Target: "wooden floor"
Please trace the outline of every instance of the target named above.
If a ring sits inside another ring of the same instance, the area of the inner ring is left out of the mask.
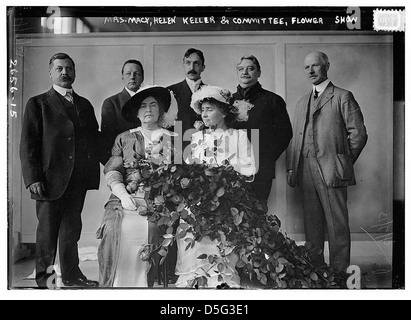
[[[353,250],[352,263],[359,266],[361,270],[363,287],[369,289],[392,289],[392,278],[391,267],[385,256],[377,255],[372,254],[367,246],[362,249],[354,245],[352,246],[357,249]],[[31,275],[34,269],[34,259],[31,255],[12,264],[9,268],[9,278],[8,276],[9,289],[16,290],[30,288],[37,288],[34,279],[27,279],[28,276]],[[83,273],[91,280],[98,280],[98,263],[96,259],[92,261],[80,261],[80,267]],[[161,285],[156,284],[154,289],[173,290],[173,285],[169,285],[169,287],[165,288]],[[249,290],[254,288],[245,288]]]

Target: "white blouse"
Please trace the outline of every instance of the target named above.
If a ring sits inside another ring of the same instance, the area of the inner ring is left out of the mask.
[[[202,163],[206,163],[210,165],[220,166],[223,165],[226,159],[240,175],[250,176],[256,174],[256,168],[253,147],[248,139],[246,131],[234,129],[230,129],[226,130],[216,131],[208,129],[193,134],[191,143],[192,145],[192,159],[189,159],[188,162]]]

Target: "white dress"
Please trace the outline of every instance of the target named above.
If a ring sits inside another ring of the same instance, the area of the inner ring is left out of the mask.
[[[192,144],[196,145],[192,152],[192,158],[187,161],[192,161],[220,166],[226,159],[230,159],[230,163],[237,172],[250,177],[256,173],[256,169],[253,150],[245,131],[233,129],[228,130],[218,132],[207,130],[195,133],[192,137]],[[193,234],[189,233],[185,237],[177,241],[178,251],[176,269],[176,273],[179,277],[176,283],[176,287],[188,287],[190,281],[207,273],[210,277],[207,276],[207,287],[214,288],[220,284],[225,283],[234,288],[240,287],[240,278],[235,268],[238,258],[237,254],[231,253],[227,256],[227,267],[221,273],[213,272],[217,270],[217,265],[212,265],[206,260],[197,259],[197,257],[203,254],[212,255],[219,255],[218,242],[217,240],[212,241],[209,237],[204,237],[200,242],[196,242],[194,248],[186,249],[187,243],[184,239],[193,238]],[[216,153],[212,152],[216,144],[218,149]],[[177,230],[177,235],[181,230],[180,226]],[[217,276],[220,274],[222,279]]]

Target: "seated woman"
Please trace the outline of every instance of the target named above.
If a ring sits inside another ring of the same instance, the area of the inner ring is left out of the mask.
[[[148,221],[141,209],[145,208],[144,191],[129,182],[135,180],[136,167],[142,160],[153,161],[159,161],[170,160],[172,148],[171,138],[174,134],[165,129],[173,125],[178,113],[177,103],[172,93],[164,87],[153,86],[140,89],[122,108],[122,116],[127,120],[135,124],[136,128],[118,135],[112,149],[112,155],[104,169],[106,181],[112,192],[106,205],[102,223],[97,232],[97,238],[101,240],[98,250],[99,274],[100,287],[152,287],[154,283],[158,261],[158,254],[153,254],[149,257],[148,252],[160,242],[156,224]],[[150,263],[149,259],[154,259],[154,263]]]
[[[197,114],[201,115],[204,124],[208,129],[197,132],[192,137],[192,156],[187,162],[205,163],[212,166],[232,165],[236,171],[242,175],[253,177],[256,172],[254,154],[246,132],[230,128],[235,121],[246,121],[248,117],[248,111],[253,106],[247,102],[231,104],[231,93],[223,88],[212,86],[204,86],[192,95],[191,106]],[[190,287],[191,281],[205,272],[210,275],[207,284],[209,288],[225,283],[231,287],[240,287],[240,278],[235,268],[239,257],[233,253],[227,256],[229,268],[225,270],[223,275],[216,270],[217,266],[211,265],[207,259],[203,260],[197,259],[201,254],[218,255],[217,240],[212,241],[207,235],[192,248],[185,250],[187,243],[185,239],[193,237],[189,232],[186,237],[177,240],[178,250],[176,273],[179,277],[176,283],[176,287]]]

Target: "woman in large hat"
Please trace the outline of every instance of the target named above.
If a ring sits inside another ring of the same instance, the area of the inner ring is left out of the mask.
[[[248,112],[253,106],[245,101],[238,101],[232,102],[231,91],[215,86],[204,86],[192,95],[191,106],[196,113],[202,117],[202,123],[195,125],[200,131],[192,135],[192,155],[188,162],[195,163],[203,163],[213,166],[231,165],[241,175],[248,176],[251,182],[256,171],[253,148],[244,131],[233,129],[231,125],[238,121],[246,121],[248,117]],[[230,267],[221,272],[206,259],[202,260],[197,257],[205,254],[209,256],[219,255],[218,244],[217,240],[212,241],[208,236],[204,237],[191,248],[186,250],[187,243],[185,238],[193,238],[192,233],[187,233],[187,237],[177,240],[178,250],[176,273],[179,277],[176,283],[176,287],[190,287],[190,283],[206,270],[210,277],[207,282],[208,287],[215,287],[224,283],[232,287],[240,287],[240,278],[235,267],[239,257],[233,253],[227,256]]]
[[[158,264],[158,254],[150,254],[150,246],[154,247],[159,241],[156,224],[148,221],[144,214],[145,203],[144,192],[137,184],[139,172],[136,168],[142,160],[154,162],[170,162],[172,155],[172,138],[175,134],[165,129],[174,125],[178,110],[177,103],[172,92],[163,87],[155,86],[141,88],[123,107],[122,112],[123,119],[135,124],[136,128],[118,135],[112,149],[112,155],[104,169],[105,178],[112,193],[106,205],[102,223],[97,232],[97,238],[101,239],[98,251],[100,287],[153,287]]]

